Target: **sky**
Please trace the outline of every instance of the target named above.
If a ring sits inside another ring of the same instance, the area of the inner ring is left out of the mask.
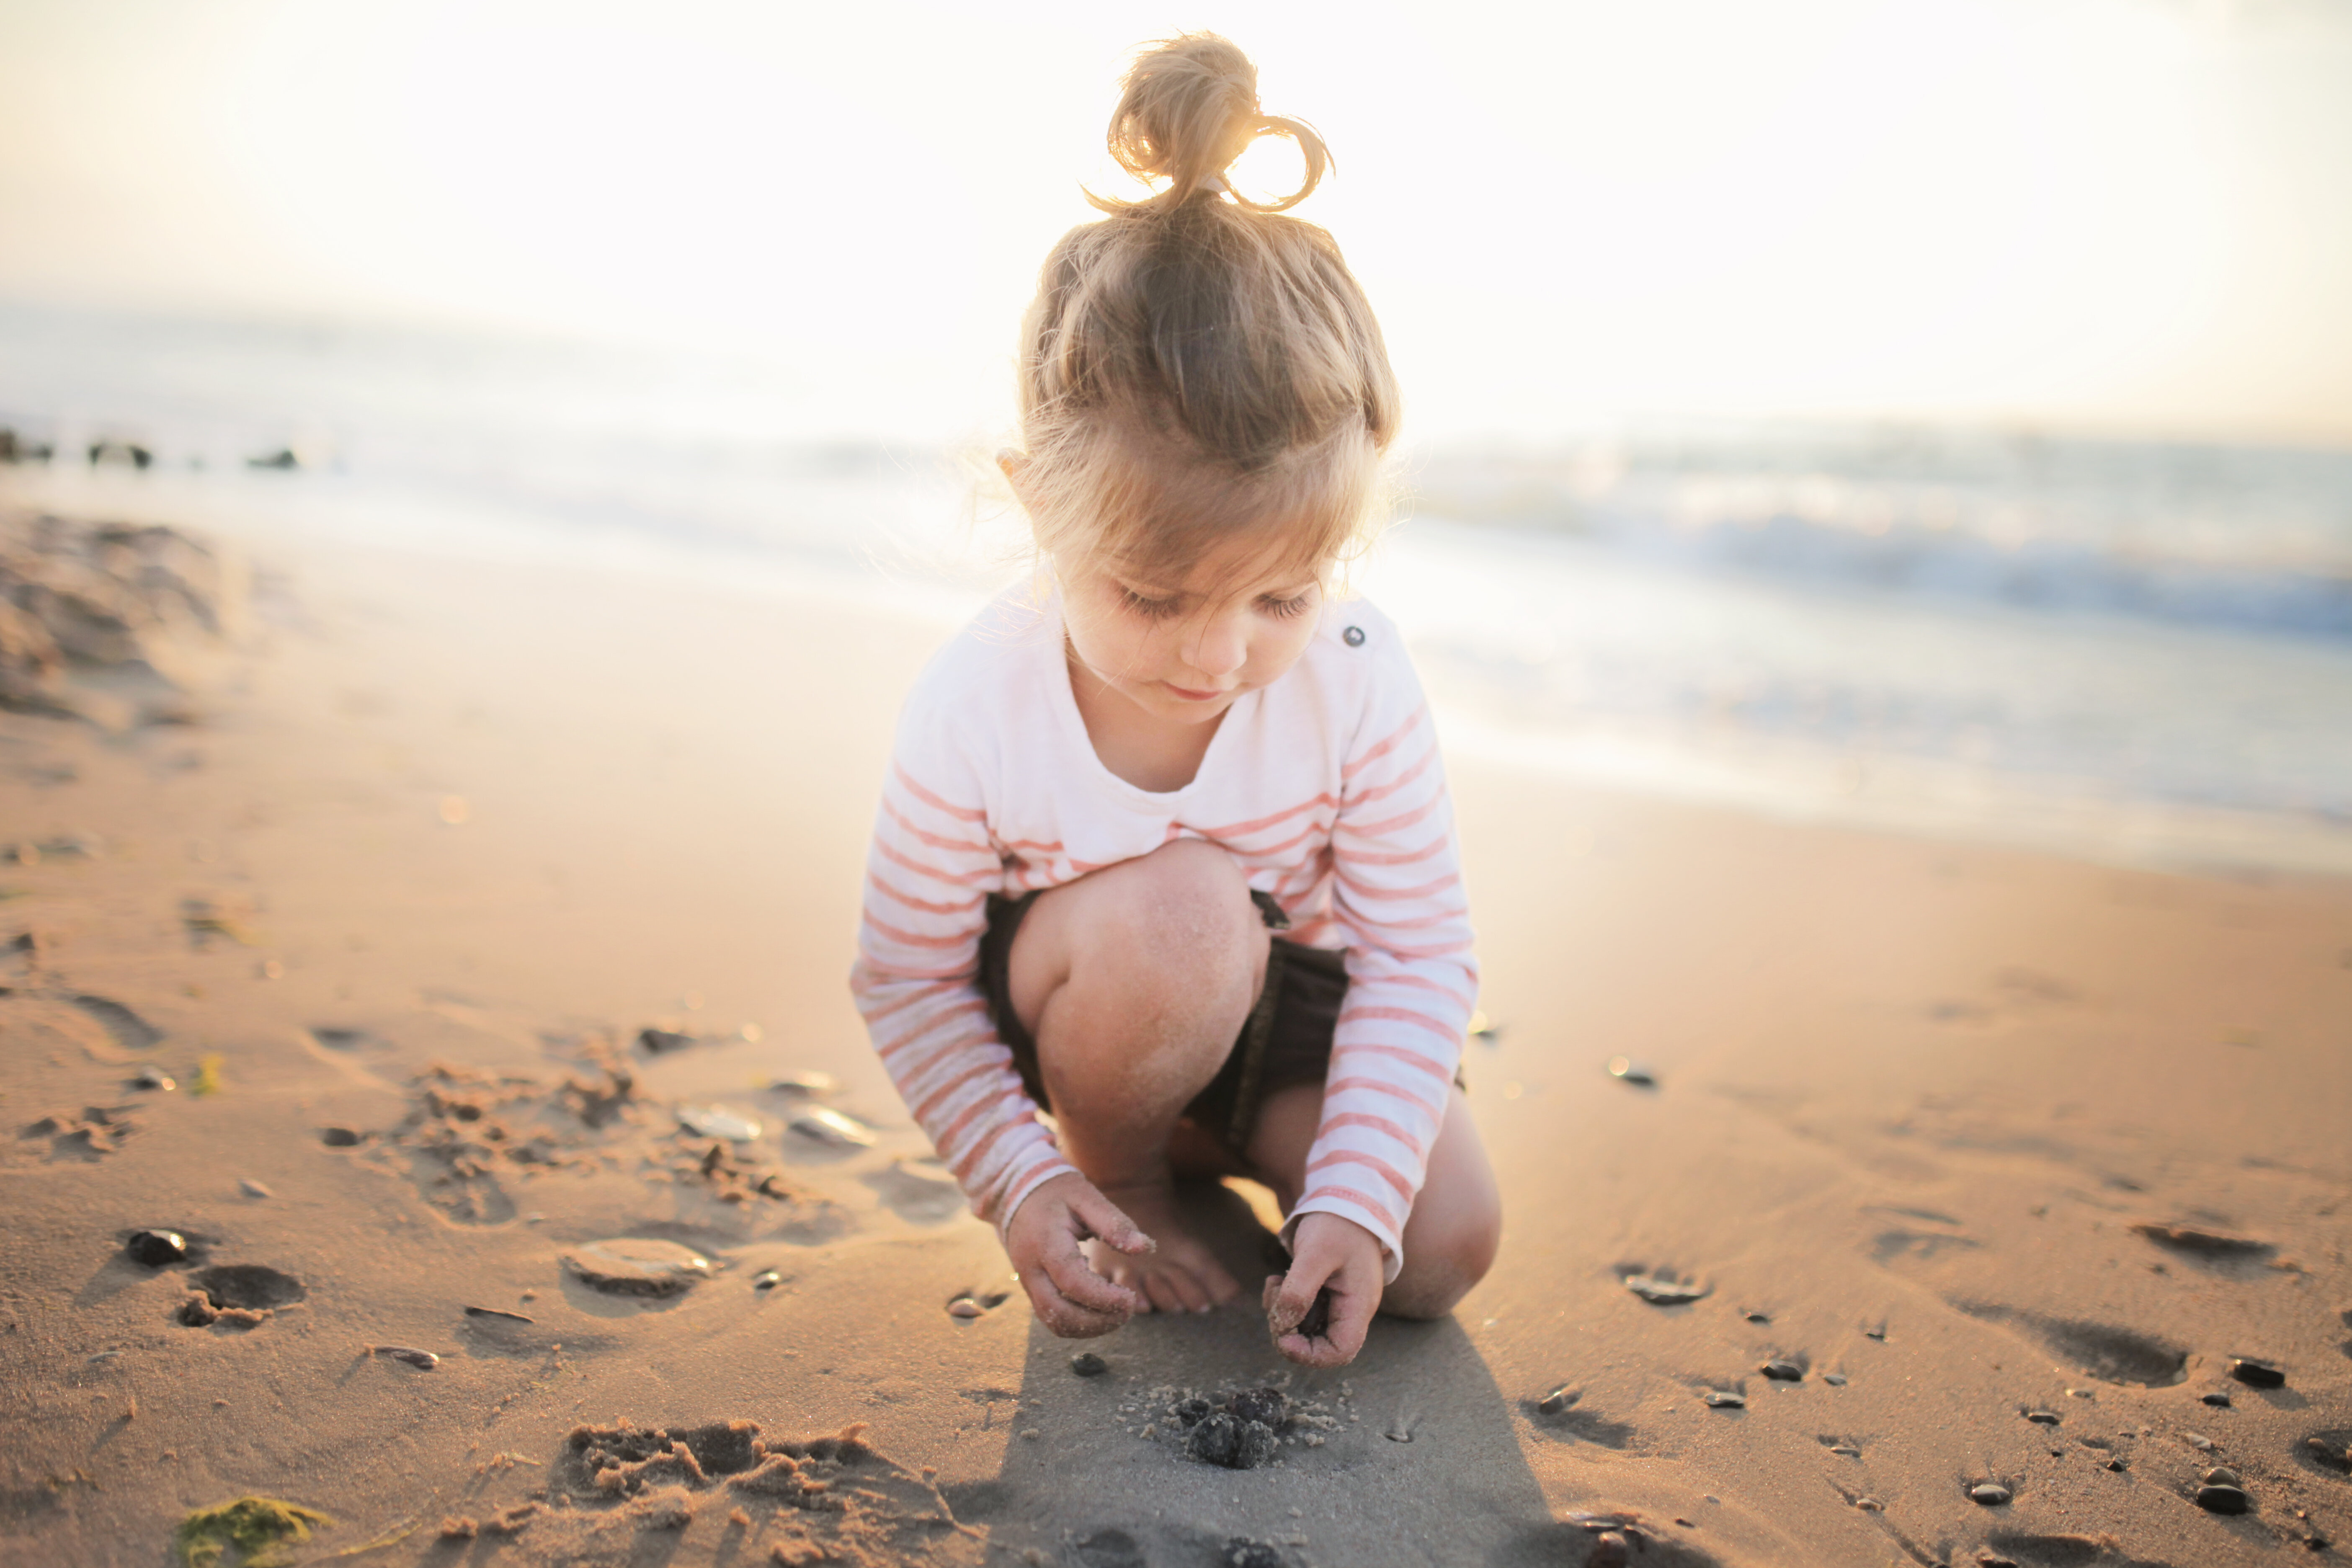
[[[1081,185],[1129,194],[1101,149],[1119,68],[1135,45],[1188,26],[1225,32],[1258,60],[1265,108],[1316,123],[1338,156],[1338,174],[1298,212],[1335,232],[1380,311],[1420,436],[1528,438],[1623,416],[1699,415],[1989,421],[2065,428],[2352,443],[2352,0],[1679,0],[1431,5],[1229,3],[1181,13],[1115,0],[1064,4],[822,5],[762,0],[0,0],[0,300],[257,319],[412,322],[723,349],[790,369],[849,426],[894,435],[961,432],[1003,419],[1015,325],[1052,240],[1090,216]],[[1272,143],[1243,173],[1270,189],[1297,167]]]

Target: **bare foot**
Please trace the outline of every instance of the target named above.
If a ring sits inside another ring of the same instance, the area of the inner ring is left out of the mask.
[[[1153,1310],[1162,1311],[1204,1311],[1234,1300],[1241,1292],[1239,1284],[1217,1261],[1210,1250],[1181,1228],[1171,1181],[1101,1187],[1102,1193],[1158,1244],[1153,1252],[1130,1257],[1093,1240],[1086,1244],[1088,1259],[1098,1273],[1143,1295]]]

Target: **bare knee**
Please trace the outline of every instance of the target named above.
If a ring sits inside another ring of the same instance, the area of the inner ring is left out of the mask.
[[[1103,884],[1072,931],[1073,971],[1088,964],[1112,966],[1135,978],[1186,990],[1222,981],[1247,984],[1253,996],[1264,963],[1265,937],[1244,874],[1227,853],[1201,840],[1181,840],[1097,875]]]
[[[1490,1270],[1499,1248],[1501,1227],[1499,1203],[1489,1201],[1454,1216],[1438,1236],[1416,1237],[1399,1277],[1383,1293],[1380,1309],[1390,1315],[1413,1320],[1432,1320],[1447,1315]]]

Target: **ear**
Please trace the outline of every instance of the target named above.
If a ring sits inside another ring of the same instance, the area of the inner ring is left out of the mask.
[[[1029,499],[1025,492],[1024,479],[1031,462],[1027,455],[1011,447],[999,449],[995,456],[995,463],[1013,489],[1017,500],[1026,508]]]

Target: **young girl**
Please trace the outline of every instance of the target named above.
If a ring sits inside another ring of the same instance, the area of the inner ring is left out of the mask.
[[[1328,156],[1310,128],[1261,113],[1252,63],[1223,38],[1193,34],[1144,54],[1127,78],[1108,140],[1122,167],[1165,188],[1066,235],[1048,258],[1023,330],[1020,449],[1000,459],[1034,531],[1046,585],[1006,594],[932,661],[907,701],[870,852],[855,994],[894,1082],[982,1215],[994,1223],[1038,1314],[1058,1335],[1099,1335],[1140,1311],[1211,1310],[1241,1293],[1234,1278],[1178,1223],[1175,1178],[1249,1175],[1278,1195],[1291,1265],[1263,1295],[1279,1349],[1297,1362],[1338,1366],[1356,1355],[1376,1309],[1419,1319],[1444,1315],[1486,1272],[1497,1246],[1500,1201],[1455,1076],[1477,975],[1437,743],[1415,674],[1393,626],[1367,603],[1327,601],[1335,569],[1367,526],[1380,463],[1397,429],[1397,393],[1374,315],[1326,231],[1279,214],[1312,191]],[[1222,172],[1260,134],[1296,142],[1307,163],[1302,189],[1271,205],[1241,200]]]

